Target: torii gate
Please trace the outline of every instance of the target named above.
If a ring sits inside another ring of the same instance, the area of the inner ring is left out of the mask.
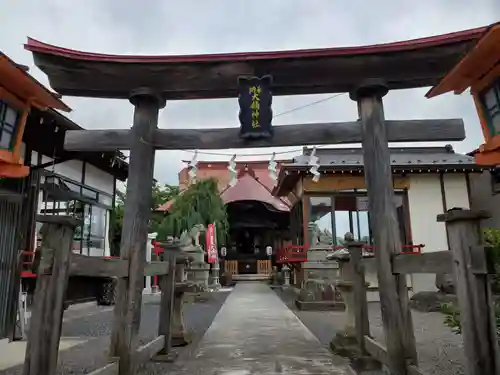
[[[129,130],[91,130],[66,132],[65,148],[71,151],[102,151],[130,149],[130,161],[120,257],[129,261],[130,279],[120,279],[116,304],[111,354],[120,357],[120,375],[128,375],[134,372],[132,357],[138,342],[148,221],[149,220],[155,149],[209,149],[311,145],[363,142],[364,167],[377,255],[379,286],[387,290],[381,297],[382,314],[391,371],[400,374],[405,374],[407,361],[416,362],[415,340],[406,298],[401,298],[397,290],[407,287],[403,277],[395,283],[390,269],[391,255],[399,251],[400,242],[396,212],[393,202],[393,189],[388,142],[435,141],[456,141],[465,139],[463,120],[427,120],[385,121],[382,99],[389,90],[433,86],[458,61],[464,52],[472,48],[486,28],[479,28],[440,36],[375,46],[294,51],[185,56],[121,56],[86,53],[53,46],[31,39],[24,47],[33,53],[36,65],[48,75],[51,86],[62,95],[128,99],[134,106],[133,127]],[[275,126],[273,137],[251,140],[239,138],[239,129],[157,129],[158,115],[168,100],[221,98],[236,97],[238,76],[273,76],[272,90],[274,95],[291,95],[321,93],[348,92],[358,106],[359,120],[352,122]],[[385,311],[397,312],[398,320],[388,320]]]

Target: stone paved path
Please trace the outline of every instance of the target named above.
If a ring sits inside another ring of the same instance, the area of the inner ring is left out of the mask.
[[[238,283],[224,304],[191,357],[177,363],[172,374],[209,375],[273,375],[280,374],[295,375],[303,374],[326,375],[349,374],[346,363],[342,359],[337,359],[321,345],[317,339],[269,287],[262,283],[250,283]]]

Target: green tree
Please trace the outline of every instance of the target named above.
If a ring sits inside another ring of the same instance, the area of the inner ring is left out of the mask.
[[[169,236],[174,236],[178,237],[183,231],[192,229],[196,224],[202,224],[205,226],[212,223],[216,225],[217,236],[217,240],[219,244],[225,243],[227,238],[228,226],[227,214],[225,205],[220,196],[217,181],[214,179],[204,179],[192,185],[176,197],[169,211],[169,213],[163,220],[158,230],[159,238],[164,240]]]
[[[153,184],[152,195],[152,204],[151,208],[154,210],[163,204],[175,197],[179,194],[179,187],[166,184],[165,185],[161,185],[156,182]]]
[[[113,215],[112,222],[113,224],[110,229],[111,247],[111,254],[115,256],[119,256],[119,250],[120,246],[124,212],[124,207],[126,199],[126,194],[118,190],[116,191],[115,208],[112,214]],[[167,202],[179,194],[179,186],[161,185],[158,182],[154,181],[152,189],[152,199],[151,210],[153,211],[157,208],[161,205]],[[157,232],[160,225],[164,218],[164,213],[155,213],[153,212],[149,224],[149,232]]]
[[[179,195],[179,186],[166,185],[168,184],[162,186],[155,182],[153,186],[152,193],[152,203],[151,208],[152,212],[149,224],[149,232],[159,232],[161,224],[165,217],[165,213],[161,212],[155,212],[156,209],[163,204],[164,204],[173,199]]]

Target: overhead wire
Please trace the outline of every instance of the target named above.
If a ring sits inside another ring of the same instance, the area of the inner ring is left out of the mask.
[[[318,104],[325,102],[340,96],[344,95],[346,93],[336,93],[338,94],[331,95],[325,98],[302,105],[279,113],[275,115],[273,115],[273,119],[278,117],[292,113]],[[303,148],[291,150],[271,152],[267,153],[245,154],[236,154],[237,156],[244,157],[266,156],[279,155],[301,152]],[[198,155],[222,156],[229,157],[235,155],[234,153],[229,153],[207,152],[197,150]],[[185,152],[193,153],[196,151],[188,150],[181,150]]]
[[[346,93],[338,93],[329,96],[325,98],[308,103],[279,113],[275,115],[273,115],[273,119],[278,117],[292,113],[318,104],[325,102],[343,95]],[[303,148],[290,150],[270,152],[266,153],[238,154],[235,154],[240,157],[251,157],[279,155],[301,152]],[[184,152],[192,153],[196,153],[199,155],[222,156],[229,157],[236,155],[233,153],[211,152],[207,151],[193,150],[181,150]],[[130,157],[125,156],[125,161]]]

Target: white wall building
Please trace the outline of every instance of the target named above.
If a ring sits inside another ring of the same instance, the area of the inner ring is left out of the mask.
[[[308,171],[309,150],[305,149],[305,154],[296,158],[293,162],[282,166],[276,190],[276,195],[286,195],[295,204],[291,214],[292,226],[291,239],[294,244],[320,248],[342,245],[345,232],[352,232],[356,239],[369,245],[374,243],[367,204],[367,192],[363,174],[363,157],[361,148],[318,149],[315,154],[319,159],[321,178],[315,183]],[[445,224],[437,221],[437,215],[453,208],[471,208],[471,179],[481,174],[482,168],[476,165],[473,157],[455,153],[450,146],[442,147],[390,148],[396,207],[402,245],[401,251],[417,251],[404,246],[422,245],[421,252],[439,251],[449,249]],[[435,274],[409,275],[409,281],[413,291],[435,290]],[[373,287],[377,287],[376,269],[368,271],[367,279]],[[293,224],[293,220],[302,220],[300,225]]]
[[[112,212],[115,203],[116,187],[117,180],[125,181],[129,167],[120,153],[112,153],[66,152],[63,146],[64,134],[65,130],[82,130],[79,126],[55,111],[46,112],[34,112],[30,118],[23,140],[23,155],[25,163],[32,166],[32,180],[40,179],[35,209],[37,214],[50,215],[68,215],[80,218],[84,222],[82,226],[76,228],[73,245],[73,251],[84,255],[99,256],[111,256],[111,248],[110,227],[112,223]],[[37,223],[33,235],[34,246],[35,246],[41,224]],[[42,138],[47,141],[40,142]]]

